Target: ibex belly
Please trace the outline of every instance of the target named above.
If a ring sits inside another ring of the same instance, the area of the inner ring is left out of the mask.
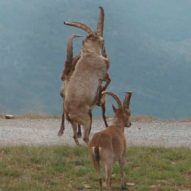
[[[88,114],[91,109],[95,104],[95,100],[97,95],[98,89],[100,85],[100,80],[104,79],[105,75],[106,75],[107,67],[103,60],[101,56],[94,57],[88,56],[90,57],[82,57],[76,65],[75,71],[74,72],[65,89],[65,108],[71,116],[83,115],[81,114],[84,113]]]

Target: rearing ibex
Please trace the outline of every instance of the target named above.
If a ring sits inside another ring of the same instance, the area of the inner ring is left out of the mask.
[[[61,89],[60,94],[63,99],[63,105],[64,103],[65,91],[66,87],[75,68],[75,66],[80,57],[79,55],[74,57],[73,56],[73,42],[74,38],[79,37],[83,37],[79,35],[72,35],[68,40],[67,46],[67,50],[66,59],[64,65],[64,69],[61,76],[61,79],[63,82]],[[63,111],[62,115],[62,119],[60,128],[58,134],[58,136],[60,136],[64,133],[65,125],[65,120],[64,111]],[[78,136],[81,136],[81,130],[79,125],[78,128]],[[64,106],[63,109],[64,110]]]
[[[77,137],[77,124],[83,125],[84,129],[84,134],[83,138],[86,143],[90,142],[89,141],[89,134],[91,129],[92,119],[92,115],[91,111],[94,105],[95,106],[99,96],[100,86],[102,91],[106,89],[110,82],[109,73],[108,75],[109,63],[108,58],[103,56],[104,44],[103,37],[104,15],[104,11],[102,7],[100,7],[100,15],[97,26],[97,31],[93,32],[91,28],[88,26],[79,22],[65,22],[65,24],[76,27],[82,29],[88,33],[88,35],[83,42],[80,54],[80,57],[76,64],[75,69],[67,85],[65,92],[65,99],[64,109],[67,119],[71,124],[73,128],[75,144],[79,144]],[[104,87],[101,86],[103,81],[107,81]]]
[[[63,82],[61,89],[60,94],[63,99],[63,103],[64,103],[65,91],[65,89],[75,69],[76,64],[80,57],[80,55],[73,57],[73,42],[74,38],[81,37],[83,36],[77,35],[71,35],[73,36],[69,37],[67,45],[67,50],[66,59],[64,65],[64,69],[61,76],[61,79]],[[64,112],[63,110],[61,125],[58,134],[58,136],[60,136],[64,133],[65,125],[65,117]],[[101,104],[102,110],[102,114],[104,122],[106,127],[108,126],[106,119],[105,112],[105,102],[102,102]],[[81,128],[79,124],[78,127],[78,131],[77,133],[78,137],[81,137]],[[100,100],[97,101],[100,103]]]

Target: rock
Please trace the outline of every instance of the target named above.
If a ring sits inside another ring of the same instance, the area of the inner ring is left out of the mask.
[[[6,114],[8,115],[5,115],[5,119],[14,119],[14,116],[10,114]]]

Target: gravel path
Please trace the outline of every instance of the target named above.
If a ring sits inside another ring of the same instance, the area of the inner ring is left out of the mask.
[[[55,145],[59,144],[68,145],[75,145],[73,140],[72,129],[68,123],[64,135],[60,137],[56,136],[60,125],[60,119],[54,119],[50,118],[48,119],[14,119],[8,120],[4,119],[0,119],[0,145]],[[170,147],[191,147],[191,122],[152,122],[146,123],[134,122],[131,128],[128,128],[124,131],[127,138],[127,144],[130,145],[161,146]],[[104,128],[102,121],[98,120],[94,120],[92,130],[91,135],[96,132]],[[79,141],[84,144],[82,140]]]

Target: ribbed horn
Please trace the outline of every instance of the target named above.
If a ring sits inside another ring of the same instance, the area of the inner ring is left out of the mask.
[[[125,98],[124,102],[123,103],[123,107],[125,108],[129,108],[131,96],[132,96],[132,92],[127,92]]]
[[[104,23],[104,11],[103,7],[100,6],[99,9],[100,7],[100,13],[97,25],[97,31],[98,35],[102,36],[103,37]]]
[[[64,22],[65,25],[67,25],[79,28],[83,30],[89,34],[93,33],[92,29],[88,26],[85,24],[78,22]]]
[[[122,104],[118,96],[111,92],[106,92],[106,91],[102,93],[103,97],[105,95],[109,95],[113,97],[117,103],[119,108],[121,109],[122,108]]]

